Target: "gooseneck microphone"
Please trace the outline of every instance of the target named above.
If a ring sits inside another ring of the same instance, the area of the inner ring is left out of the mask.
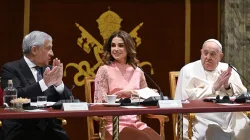
[[[250,82],[242,75],[230,64],[227,65],[230,67],[242,77],[250,86]]]
[[[72,93],[72,91],[75,87],[75,84],[73,84],[70,90]]]
[[[249,100],[250,97],[248,92],[243,94],[242,94],[234,100],[236,103],[246,103],[247,98]],[[250,82],[242,75],[230,64],[227,65],[232,68],[235,72],[239,74],[241,78],[243,78],[250,86]]]
[[[138,68],[140,68],[144,74],[145,74],[148,79],[150,79],[150,80],[157,88],[157,89],[159,92],[161,99],[162,100],[164,100],[164,97],[162,92],[160,88],[156,82],[145,72],[144,71],[141,67],[138,66]]]

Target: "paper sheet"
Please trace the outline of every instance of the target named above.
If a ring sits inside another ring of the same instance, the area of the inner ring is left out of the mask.
[[[159,93],[158,93],[151,89],[147,87],[139,90],[136,90],[140,97],[144,99],[146,99],[153,96],[160,96]]]
[[[57,102],[47,102],[47,106],[51,106]],[[37,106],[37,102],[32,102],[31,101],[30,106]]]
[[[119,107],[126,108],[146,108],[148,107],[140,106],[121,106]]]
[[[33,110],[25,110],[23,111],[30,112],[47,112],[48,110],[39,109],[35,109]]]

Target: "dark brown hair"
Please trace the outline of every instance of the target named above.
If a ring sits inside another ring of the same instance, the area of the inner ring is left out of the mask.
[[[115,32],[107,39],[107,40],[104,46],[104,52],[103,57],[102,59],[104,64],[108,65],[112,63],[115,59],[112,57],[111,52],[111,46],[113,38],[117,37],[121,38],[124,42],[125,48],[127,52],[127,61],[126,63],[130,65],[135,68],[136,68],[138,63],[139,63],[138,59],[136,57],[136,47],[135,42],[132,38],[127,32],[120,30]]]

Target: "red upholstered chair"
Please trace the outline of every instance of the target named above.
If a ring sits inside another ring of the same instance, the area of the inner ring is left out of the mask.
[[[106,123],[106,122],[105,118],[95,116],[93,117],[87,117],[88,133],[88,140],[99,139],[104,140],[105,138],[105,130],[104,126]],[[85,77],[85,94],[86,102],[91,103],[93,103],[95,86],[95,77]],[[148,114],[150,115],[145,115],[146,118],[158,119],[160,123],[160,135],[162,140],[165,140],[165,131],[164,126],[165,128],[165,123],[169,121],[169,120],[168,116],[160,115],[154,115]],[[100,136],[99,134],[100,131]]]

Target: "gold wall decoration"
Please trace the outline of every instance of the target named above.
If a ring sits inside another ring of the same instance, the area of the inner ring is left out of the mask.
[[[99,30],[100,30],[100,34],[103,38],[103,43],[99,43],[91,34],[78,23],[75,23],[76,27],[81,31],[81,35],[82,36],[77,39],[77,45],[82,48],[84,52],[88,54],[93,50],[95,58],[97,62],[94,66],[91,66],[89,62],[86,60],[81,61],[79,64],[75,63],[68,63],[64,71],[64,76],[68,75],[67,74],[67,68],[72,67],[73,67],[79,71],[74,75],[74,83],[78,86],[82,86],[85,84],[84,77],[89,76],[95,76],[95,72],[102,62],[101,57],[102,52],[103,54],[103,45],[108,38],[114,32],[120,29],[122,19],[114,12],[109,9],[108,11],[103,13],[96,21],[97,21]],[[137,47],[141,44],[141,39],[138,35],[137,31],[143,26],[143,22],[142,22],[133,29],[130,33],[131,37],[135,40]],[[146,65],[150,66],[151,70],[151,74],[155,74],[154,73],[151,62],[145,61],[139,64],[140,68]]]

